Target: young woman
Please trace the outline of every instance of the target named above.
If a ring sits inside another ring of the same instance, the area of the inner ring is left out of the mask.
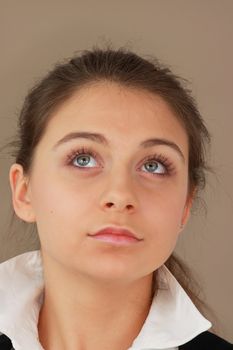
[[[114,50],[108,47],[104,49],[95,47],[56,67],[28,93],[19,120],[19,131],[15,162],[11,167],[9,175],[14,211],[21,220],[30,223],[36,223],[40,242],[40,250],[25,253],[3,262],[0,266],[1,295],[0,318],[0,349],[31,350],[71,350],[214,349],[233,349],[233,345],[210,331],[212,324],[200,311],[197,306],[200,301],[185,284],[182,263],[173,253],[177,240],[188,220],[193,203],[205,181],[205,143],[209,143],[209,135],[194,101],[189,92],[172,72],[155,59],[148,60],[124,48]]]

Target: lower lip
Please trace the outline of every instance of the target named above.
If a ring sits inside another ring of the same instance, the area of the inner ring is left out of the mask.
[[[139,240],[133,237],[128,236],[124,235],[105,234],[104,234],[101,234],[97,235],[93,235],[95,236],[89,235],[89,237],[90,237],[97,240],[101,240],[100,241],[112,243],[120,245],[127,245],[139,242]]]

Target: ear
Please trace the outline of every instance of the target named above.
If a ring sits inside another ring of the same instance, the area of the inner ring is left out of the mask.
[[[183,213],[181,223],[182,230],[183,229],[188,221],[188,220],[190,216],[192,206],[195,195],[197,191],[197,188],[195,187],[188,196],[186,202]]]
[[[19,163],[14,163],[11,167],[9,173],[9,178],[12,195],[12,202],[15,212],[18,217],[24,221],[29,222],[35,222],[35,217],[31,203],[30,192],[29,182],[28,178],[24,174],[23,168]]]

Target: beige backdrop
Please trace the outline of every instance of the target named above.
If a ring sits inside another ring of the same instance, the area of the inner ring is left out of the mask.
[[[206,217],[203,208],[196,212],[178,242],[176,250],[196,272],[206,295],[206,300],[214,310],[222,323],[218,334],[233,342],[233,261],[232,202],[233,188],[232,183],[233,173],[232,142],[233,120],[232,94],[233,80],[232,66],[233,60],[233,0],[135,0],[95,1],[47,0],[35,1],[31,0],[11,1],[0,0],[0,16],[1,56],[0,75],[1,79],[0,92],[1,99],[0,110],[0,144],[4,144],[15,132],[17,114],[22,104],[23,99],[29,87],[50,68],[53,63],[71,55],[77,50],[89,48],[96,43],[100,44],[109,39],[117,47],[121,45],[128,44],[139,53],[156,55],[163,61],[173,67],[174,72],[185,77],[191,81],[194,94],[213,137],[212,152],[212,161],[216,174],[209,176],[209,184],[204,195],[208,210]],[[10,192],[8,181],[8,172],[11,161],[5,153],[1,153],[0,210],[1,219],[0,256],[1,262],[7,258],[38,247],[30,232],[25,233],[25,227],[17,228],[13,236],[6,233],[11,211]]]

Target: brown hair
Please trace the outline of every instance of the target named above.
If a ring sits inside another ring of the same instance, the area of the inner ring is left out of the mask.
[[[210,142],[210,136],[201,116],[190,90],[185,85],[188,81],[172,73],[170,68],[164,65],[156,57],[143,58],[125,47],[113,49],[108,44],[106,48],[99,48],[95,46],[90,50],[85,50],[64,62],[58,64],[40,81],[31,89],[26,97],[19,117],[17,141],[10,143],[15,148],[12,154],[16,162],[23,166],[25,174],[30,174],[34,151],[42,136],[53,112],[76,91],[90,84],[106,81],[116,82],[122,86],[139,89],[151,92],[163,98],[169,105],[186,130],[189,142],[189,191],[197,190],[195,197],[197,199],[198,190],[203,189],[205,185],[205,171],[210,169],[206,163],[206,147]],[[168,259],[165,264],[181,285],[199,310],[205,315],[204,308],[214,315],[210,308],[199,297],[200,288],[190,270],[181,258],[173,253]],[[154,293],[159,287],[157,270],[154,274]]]

